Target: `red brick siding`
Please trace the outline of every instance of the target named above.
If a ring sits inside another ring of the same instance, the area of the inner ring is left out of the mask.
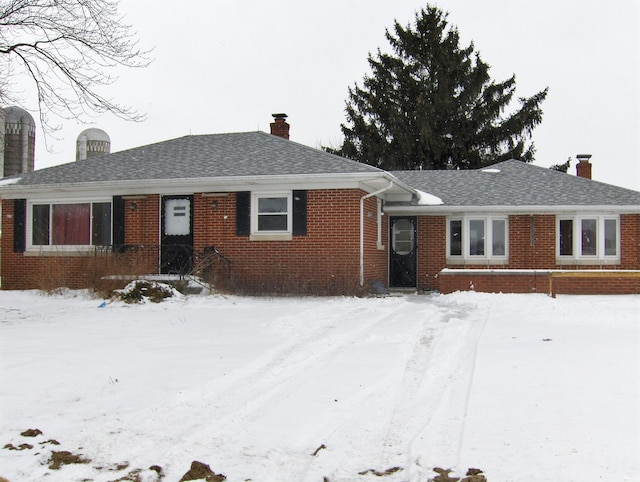
[[[509,215],[509,260],[507,265],[481,265],[447,264],[445,259],[446,247],[446,216],[419,217],[419,241],[419,279],[435,280],[433,287],[426,283],[424,287],[437,289],[445,293],[460,290],[474,289],[478,291],[493,292],[548,292],[549,288],[548,276],[543,273],[455,273],[439,272],[444,268],[464,269],[471,270],[477,269],[544,270],[584,270],[603,269],[640,270],[640,214],[625,214],[620,216],[621,254],[620,264],[608,265],[556,264],[556,215]],[[558,293],[592,294],[597,293],[640,293],[640,281],[636,278],[602,278],[590,279],[586,278],[562,278],[553,280]],[[534,228],[534,243],[531,245],[531,229],[532,223]]]
[[[160,197],[156,195],[143,196],[130,198],[125,199],[125,244],[134,245],[146,245],[151,246],[159,244],[160,206]]]
[[[21,253],[14,253],[13,247],[14,229],[13,219],[14,213],[14,202],[10,200],[3,200],[2,207],[2,235],[1,239],[2,251],[1,273],[3,289],[50,289],[63,286],[73,288],[86,287],[101,269],[101,265],[104,261],[103,257],[70,256],[25,256]]]
[[[307,196],[307,236],[294,236],[291,241],[254,241],[235,235],[235,193],[210,198],[197,192],[194,196],[194,249],[199,252],[208,246],[214,246],[233,263],[232,270],[237,286],[248,291],[279,290],[286,292],[321,293],[325,292],[348,293],[357,289],[359,279],[360,199],[365,193],[357,189],[344,190],[311,190]],[[446,265],[446,216],[418,216],[418,289],[438,289],[443,292],[466,290],[515,292],[548,291],[548,280],[541,274],[453,274],[441,273],[442,268],[540,270],[561,269],[640,269],[640,214],[627,214],[620,217],[621,241],[621,262],[615,266],[555,265],[555,215],[515,215],[509,217],[509,261],[507,266],[465,265]],[[81,287],[103,272],[108,255],[100,258],[77,256],[25,256],[21,253],[13,253],[13,200],[3,202],[2,227],[2,285],[4,289],[24,289],[38,287],[48,280],[53,282],[57,278],[68,287]],[[155,246],[159,244],[160,208],[160,195],[151,195],[125,201],[125,244]],[[388,216],[383,216],[382,236],[383,250],[377,248],[376,198],[368,198],[364,204],[364,285],[373,280],[388,281],[388,257],[389,249]],[[559,292],[639,292],[638,281],[632,278],[610,279],[564,279],[553,280]],[[144,267],[149,272],[157,272],[157,257]],[[534,225],[534,243],[531,247],[531,221]]]
[[[223,255],[231,260],[234,279],[240,288],[250,291],[276,291],[313,293],[352,292],[359,284],[360,208],[360,199],[365,193],[359,190],[312,190],[307,192],[307,235],[295,236],[289,241],[252,241],[246,236],[236,237],[235,192],[227,196],[212,198],[197,193],[194,198],[194,246],[197,251],[209,246],[215,246]],[[364,236],[364,246],[365,284],[373,279],[386,280],[386,251],[378,251],[376,244],[376,198],[365,199]],[[214,200],[218,203],[215,209],[210,206]],[[374,213],[372,217],[368,218],[368,212]]]
[[[621,269],[640,269],[640,214],[628,214],[620,216],[621,246]]]
[[[419,289],[426,289],[431,290],[438,289],[438,275],[441,269],[446,266],[446,221],[445,217],[439,216],[423,216],[418,218],[417,235],[417,247],[418,251],[417,255],[418,269],[417,277]]]
[[[560,294],[640,294],[640,277],[632,278],[625,277],[597,278],[586,278],[555,278],[553,281],[553,292]]]
[[[201,252],[205,247],[214,246],[226,257],[232,261],[232,272],[236,286],[245,291],[271,291],[317,293],[352,293],[358,289],[360,262],[360,198],[367,193],[358,189],[337,190],[312,190],[307,192],[307,235],[295,236],[289,241],[250,241],[249,237],[236,237],[235,193],[214,197],[204,196],[200,193],[194,194],[194,250]],[[96,264],[113,263],[111,253],[105,253],[99,258],[91,256],[26,256],[22,253],[13,253],[13,201],[5,201],[3,208],[2,265],[3,289],[22,289],[40,287],[37,281],[45,273],[56,271],[61,283],[72,288],[82,287],[105,270]],[[160,195],[150,195],[125,198],[125,244],[153,247],[159,244],[160,232]],[[387,282],[387,250],[377,249],[377,206],[375,197],[364,201],[364,284],[376,279]],[[132,254],[118,256],[120,271],[130,269],[139,272],[158,273],[157,255],[137,262]],[[387,221],[383,215],[383,243],[386,239]],[[213,200],[218,204],[212,208]]]

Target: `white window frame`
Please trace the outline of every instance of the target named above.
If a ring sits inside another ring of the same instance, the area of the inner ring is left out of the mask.
[[[251,229],[250,240],[291,240],[293,229],[293,191],[261,191],[259,192],[252,192],[251,197]],[[261,215],[259,212],[259,200],[262,198],[286,198],[287,202],[287,228],[284,230],[259,230],[259,218]]]
[[[508,216],[492,215],[466,215],[464,216],[449,216],[446,220],[446,251],[447,263],[454,264],[505,264],[509,259],[509,221]],[[483,221],[485,231],[484,236],[484,254],[480,255],[470,255],[470,225],[472,221],[477,221],[479,220]],[[493,221],[503,221],[505,229],[505,238],[504,255],[493,255]],[[462,228],[462,247],[460,255],[451,255],[451,221],[460,221]]]
[[[608,215],[588,213],[577,215],[556,215],[556,260],[558,264],[568,263],[575,264],[614,264],[620,262],[621,237],[620,228],[620,215]],[[596,255],[582,255],[582,220],[596,220]],[[572,234],[572,254],[568,255],[560,255],[560,222],[566,220],[571,220],[573,229]],[[605,222],[612,219],[616,224],[616,255],[607,255],[605,243]]]
[[[103,246],[91,244],[93,240],[93,204],[108,203],[111,207],[110,244],[105,246],[110,246],[113,242],[113,200],[110,196],[106,198],[95,198],[55,199],[27,200],[26,239],[26,252],[38,253],[77,252],[88,251],[93,252],[95,248]],[[53,234],[53,205],[65,205],[78,204],[90,204],[90,213],[89,236],[90,244],[74,245],[60,245],[52,244]],[[33,207],[37,205],[49,205],[49,244],[45,245],[33,245]]]

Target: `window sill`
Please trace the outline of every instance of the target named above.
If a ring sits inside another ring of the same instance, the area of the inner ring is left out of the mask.
[[[451,257],[447,257],[445,262],[449,265],[475,265],[498,266],[506,266],[510,263],[508,258],[473,258]]]
[[[23,252],[24,257],[78,257],[95,256],[97,251],[95,247],[89,247],[85,248],[81,247],[75,247],[77,248],[57,249],[56,248],[38,249],[31,248]],[[111,246],[102,250],[98,250],[101,252],[111,252]]]
[[[582,266],[601,266],[605,265],[607,266],[620,265],[620,258],[611,259],[591,258],[556,258],[556,264],[560,266],[569,266],[573,265]]]
[[[292,241],[293,237],[291,233],[252,233],[249,238],[250,241]]]

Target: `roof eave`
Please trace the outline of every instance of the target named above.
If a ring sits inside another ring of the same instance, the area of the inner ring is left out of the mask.
[[[393,178],[395,192],[412,196],[415,190],[383,171],[379,172],[306,174],[299,174],[264,176],[222,176],[205,178],[157,179],[144,180],[100,181],[31,185],[12,184],[0,187],[0,197],[5,199],[49,197],[53,195],[67,195],[76,197],[86,195],[106,195],[183,194],[187,193],[219,191],[229,192],[259,188],[278,189],[295,188],[300,189],[359,188],[371,193]]]
[[[386,204],[384,210],[386,213],[396,215],[439,215],[485,213],[528,214],[591,213],[589,212],[620,214],[640,214],[640,204],[636,205],[533,205],[511,206],[499,205],[469,206],[434,205],[408,205],[396,204],[390,205]]]

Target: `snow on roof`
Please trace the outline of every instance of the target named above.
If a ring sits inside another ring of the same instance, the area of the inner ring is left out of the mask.
[[[419,197],[418,201],[418,205],[440,205],[444,204],[441,198],[425,192],[418,190],[417,191]]]
[[[0,179],[0,186],[5,185],[9,185],[18,183],[20,181],[21,177],[17,176],[19,177],[10,177],[2,179]]]

